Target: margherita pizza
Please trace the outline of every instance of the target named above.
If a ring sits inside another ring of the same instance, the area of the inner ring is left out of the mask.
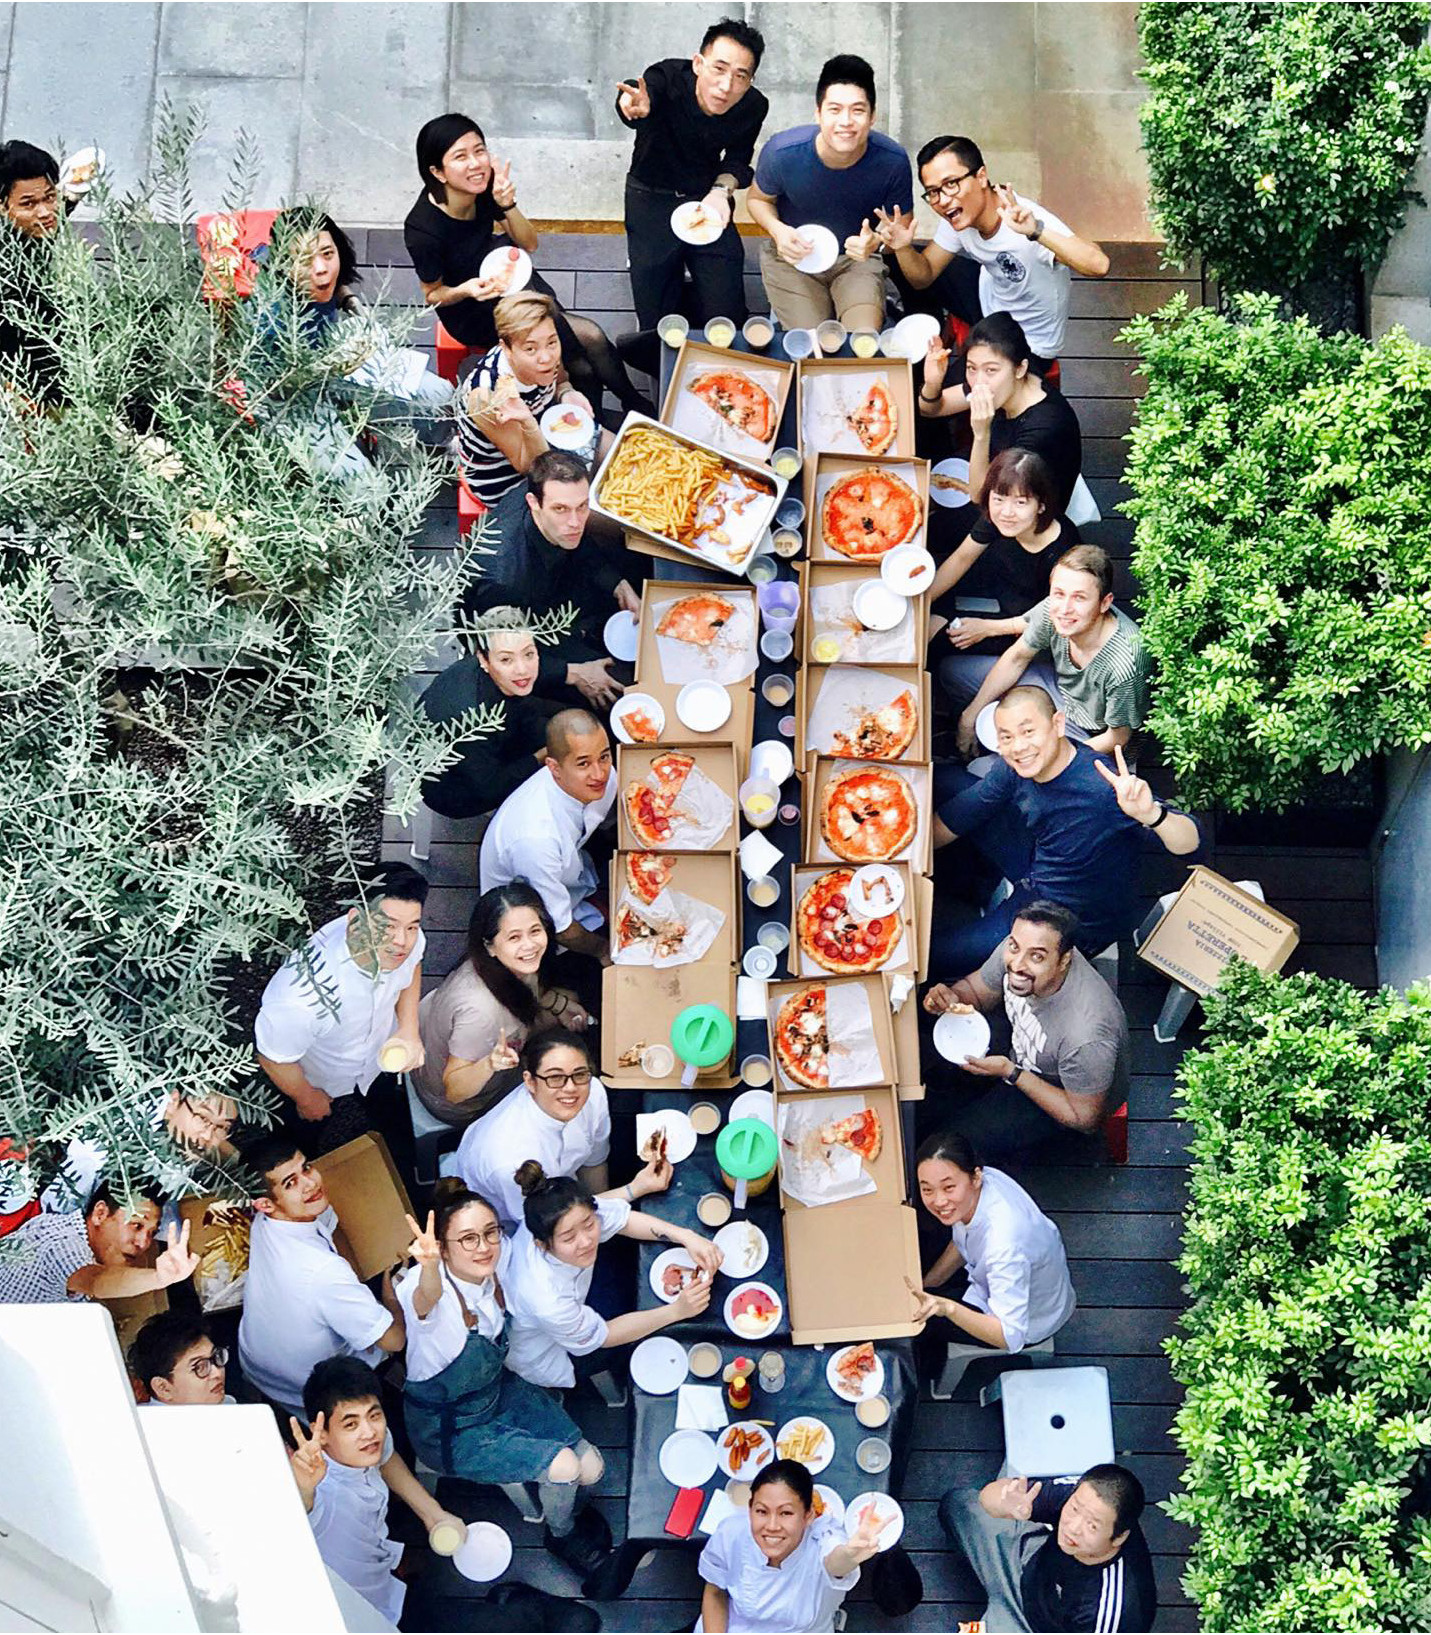
[[[781,1067],[791,1081],[807,1088],[821,1090],[829,1088],[829,1042],[826,1021],[826,988],[821,982],[802,989],[785,1000],[777,1014],[774,1031],[774,1048]]]
[[[735,605],[712,591],[682,598],[669,608],[657,626],[657,635],[701,646],[710,646],[736,614]]]
[[[879,467],[853,471],[835,481],[826,493],[821,512],[822,536],[828,547],[842,555],[856,561],[876,560],[892,548],[913,539],[922,522],[923,508],[918,493],[898,475]]]
[[[843,1119],[827,1123],[819,1129],[820,1140],[830,1145],[843,1145],[853,1151],[866,1163],[871,1163],[878,1157],[882,1147],[882,1132],[878,1115],[873,1109],[865,1108],[859,1112]]]
[[[675,869],[675,859],[648,852],[634,852],[626,854],[625,867],[627,885],[633,894],[644,903],[651,903],[668,884]]]
[[[912,743],[918,724],[918,711],[912,691],[908,689],[883,707],[860,713],[851,732],[834,732],[831,749],[839,755],[868,760],[894,760],[899,758]]]
[[[868,454],[879,455],[887,452],[894,444],[898,429],[898,408],[888,387],[883,381],[875,381],[859,407],[847,417],[847,422]]]
[[[849,911],[849,897],[854,870],[838,867],[815,880],[802,895],[797,910],[797,931],[800,948],[822,967],[833,974],[856,974],[878,970],[887,963],[900,939],[901,922],[895,913],[861,921]]]
[[[738,369],[725,369],[698,375],[686,388],[726,423],[758,442],[764,443],[772,438],[776,428],[775,405],[768,392],[747,374]]]
[[[917,828],[917,807],[911,785],[898,773],[886,767],[853,768],[832,776],[825,785],[820,816],[822,838],[833,853],[846,861],[858,864],[891,860],[914,839]]]
[[[680,792],[695,763],[691,756],[679,752],[671,751],[655,758],[651,765],[651,774],[657,781],[663,794],[673,802]]]

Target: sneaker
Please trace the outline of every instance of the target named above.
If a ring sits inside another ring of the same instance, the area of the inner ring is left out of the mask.
[[[583,1578],[590,1577],[605,1561],[610,1550],[601,1547],[594,1539],[582,1536],[581,1530],[575,1527],[570,1534],[559,1537],[553,1534],[548,1526],[543,1525],[542,1545],[559,1560],[570,1567]]]
[[[596,1611],[583,1602],[552,1595],[523,1583],[499,1584],[490,1595],[491,1602],[511,1613],[510,1628],[536,1631],[595,1631],[601,1629],[601,1620]]]
[[[612,1550],[614,1539],[610,1525],[603,1513],[593,1505],[587,1505],[575,1515],[573,1532],[585,1542],[591,1542],[604,1551]]]

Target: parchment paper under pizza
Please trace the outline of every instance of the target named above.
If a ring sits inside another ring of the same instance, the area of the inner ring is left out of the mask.
[[[726,362],[697,356],[686,362],[668,422],[673,429],[720,450],[749,459],[765,460],[774,446],[779,428],[778,408],[782,381],[781,372],[757,361]]]
[[[834,370],[801,374],[801,441],[806,452],[883,455],[893,450],[899,431],[899,409],[888,371]]]
[[[849,756],[864,760],[895,761],[919,754],[921,699],[915,685],[877,670],[848,666],[832,666],[826,671],[806,724],[805,749],[824,755]]]
[[[854,611],[854,596],[863,580],[847,580],[831,584],[815,584],[810,595],[810,625],[808,658],[812,656],[813,644],[822,637],[831,636],[840,642],[839,660],[846,663],[875,664],[914,664],[922,661],[917,648],[917,633],[913,599],[907,599],[904,615],[896,626],[886,631],[869,630],[861,624]]]
[[[769,1020],[772,1057],[787,1088],[798,1090],[844,1089],[885,1082],[886,1077],[875,1038],[869,1000],[863,985],[849,983],[828,983],[818,980],[793,991],[781,991],[769,999]]]
[[[815,792],[813,817],[816,824],[816,842],[811,851],[812,861],[845,861],[856,865],[914,859],[919,841],[920,826],[929,807],[929,770],[922,765],[840,759],[831,764],[829,774]]]
[[[678,687],[696,680],[711,680],[723,685],[734,685],[754,674],[758,660],[754,592],[694,586],[683,596],[663,596],[652,605],[658,661],[664,683]]]
[[[622,892],[612,924],[612,959],[615,964],[652,966],[662,968],[691,963],[705,956],[726,921],[725,913],[713,905],[667,887],[649,903],[628,888]]]
[[[849,1096],[832,1097],[813,1096],[780,1101],[778,1121],[780,1183],[783,1191],[811,1208],[877,1192],[877,1184],[861,1157],[849,1145],[824,1141],[822,1133],[857,1111]]]
[[[628,824],[639,845],[652,850],[711,851],[729,830],[734,814],[734,799],[697,768],[692,757],[676,750],[657,756],[644,778],[627,781],[622,793]]]

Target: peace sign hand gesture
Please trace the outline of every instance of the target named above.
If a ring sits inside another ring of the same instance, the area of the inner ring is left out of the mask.
[[[312,1433],[306,1433],[297,1419],[290,1416],[290,1426],[296,1446],[289,1456],[291,1468],[307,1509],[311,1510],[314,1492],[327,1473],[327,1462],[321,1446],[325,1417],[321,1412],[314,1422]]]
[[[1019,202],[1008,186],[1000,184],[994,188],[1000,203],[999,216],[1002,223],[1021,235],[1033,239],[1037,230],[1037,221],[1034,211],[1028,204]]]
[[[851,258],[858,261],[866,261],[874,250],[879,241],[878,237],[868,218],[864,218],[860,233],[848,236],[844,242],[845,253]]]
[[[1033,1504],[1041,1490],[1041,1482],[1030,1483],[1023,1477],[1005,1478],[1000,1496],[1003,1508],[1010,1520],[1030,1521]]]
[[[504,211],[511,208],[515,202],[515,186],[511,178],[511,166],[510,161],[495,162],[492,183],[492,192],[494,203]]]
[[[408,1250],[409,1258],[422,1267],[438,1264],[440,1257],[440,1248],[435,1232],[435,1212],[430,1210],[428,1215],[426,1228],[422,1229],[411,1215],[405,1215],[406,1224],[414,1236]]]
[[[854,1531],[849,1536],[849,1544],[853,1551],[863,1558],[873,1555],[878,1551],[880,1538],[892,1521],[892,1517],[882,1519],[877,1504],[871,1501],[861,1511]]]
[[[647,117],[651,110],[651,102],[644,76],[640,76],[633,87],[628,81],[618,81],[618,106],[620,111],[626,118],[635,120]]]
[[[171,1223],[166,1234],[166,1248],[157,1259],[155,1268],[158,1278],[157,1288],[165,1288],[191,1277],[199,1263],[199,1256],[189,1251],[190,1222],[186,1219],[178,1229]]]
[[[1157,813],[1159,804],[1146,781],[1129,772],[1121,744],[1116,746],[1114,751],[1118,769],[1117,774],[1113,773],[1101,759],[1095,762],[1102,777],[1113,788],[1120,808],[1128,816],[1144,826],[1148,826]]]
[[[875,230],[881,242],[888,248],[897,252],[912,245],[915,231],[915,217],[913,211],[905,215],[898,206],[891,215],[882,208],[877,207],[875,211],[876,223]]]

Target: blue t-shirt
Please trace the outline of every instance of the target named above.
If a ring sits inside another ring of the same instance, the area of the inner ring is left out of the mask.
[[[1144,843],[1144,826],[1122,812],[1112,787],[1097,769],[1101,757],[1081,743],[1074,745],[1074,757],[1062,773],[1043,783],[1019,776],[1000,758],[988,775],[950,800],[938,813],[955,836],[972,835],[985,823],[1006,821],[1010,805],[1021,815],[1033,838],[1033,857],[1025,883],[1034,896],[1051,899],[1074,911],[1080,920],[1080,946],[1099,946],[1129,930],[1138,913],[1138,857]]]
[[[811,124],[792,128],[770,137],[760,155],[755,172],[756,186],[774,200],[780,220],[792,229],[815,222],[833,230],[843,252],[844,239],[860,232],[864,218],[874,221],[875,208],[913,210],[911,162],[905,148],[879,131],[871,131],[866,151],[854,165],[844,170],[827,167],[816,153],[817,125]]]

